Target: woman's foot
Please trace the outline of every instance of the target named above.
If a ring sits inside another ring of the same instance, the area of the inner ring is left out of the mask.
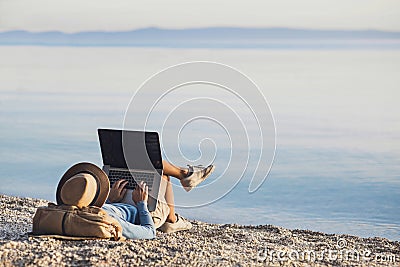
[[[176,221],[174,223],[166,221],[164,224],[158,228],[159,230],[165,233],[171,233],[179,231],[188,230],[192,228],[192,224],[184,218],[180,216],[180,215],[176,213],[175,215],[176,217]]]
[[[215,167],[214,165],[210,165],[206,167],[200,166],[202,165],[196,166],[188,165],[188,173],[186,177],[181,179],[180,181],[185,190],[188,192],[191,190],[203,181],[214,171]]]

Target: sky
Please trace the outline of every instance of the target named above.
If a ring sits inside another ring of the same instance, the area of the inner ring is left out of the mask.
[[[6,0],[0,0],[0,31],[25,30],[34,32],[43,31],[58,31],[69,32],[92,31],[123,31],[149,27],[174,28],[193,28],[219,26],[258,27],[280,27],[326,29],[371,29],[391,31],[400,31],[400,0],[394,0],[244,0],[203,0],[199,1],[181,0],[164,0],[160,1],[150,0],[142,1],[130,0]]]

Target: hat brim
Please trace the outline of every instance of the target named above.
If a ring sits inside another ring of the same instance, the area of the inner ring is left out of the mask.
[[[97,166],[91,163],[85,162],[81,162],[83,163],[78,163],[69,168],[62,177],[57,187],[56,196],[57,204],[62,205],[64,204],[61,198],[61,189],[67,180],[68,180],[75,175],[81,173],[87,173],[92,175],[97,181],[97,192],[95,197],[89,206],[94,206],[101,207],[105,202],[108,196],[110,189],[110,183],[106,173],[101,169]]]

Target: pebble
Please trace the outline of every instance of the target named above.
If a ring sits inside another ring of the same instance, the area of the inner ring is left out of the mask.
[[[235,224],[213,224],[197,221],[191,221],[193,225],[192,230],[168,234],[157,232],[156,240],[128,240],[121,242],[102,240],[64,241],[51,238],[38,238],[28,237],[27,232],[31,231],[32,218],[37,207],[47,205],[48,201],[29,198],[22,198],[0,195],[0,266],[150,266],[325,266],[334,266],[338,265],[347,266],[400,266],[400,242],[381,238],[363,238],[346,235],[334,235],[306,230],[292,230],[270,225],[246,226]],[[326,256],[320,259],[309,260],[298,258],[296,253],[305,253],[310,250],[320,254],[325,250],[337,250],[338,240],[344,240],[349,249],[357,249],[357,251],[370,251],[370,258],[360,260],[345,258],[331,259]],[[278,253],[284,253],[292,256],[281,259],[277,258]],[[386,256],[377,260],[376,255]]]

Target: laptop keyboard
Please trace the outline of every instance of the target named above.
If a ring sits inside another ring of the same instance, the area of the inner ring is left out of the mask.
[[[109,172],[108,176],[110,181],[111,186],[112,185],[117,181],[121,179],[124,179],[128,181],[128,183],[126,187],[129,189],[135,189],[137,185],[137,181],[138,182],[142,181],[146,183],[150,191],[152,188],[153,183],[155,175],[154,173],[143,172],[124,170],[116,170],[111,169]]]

